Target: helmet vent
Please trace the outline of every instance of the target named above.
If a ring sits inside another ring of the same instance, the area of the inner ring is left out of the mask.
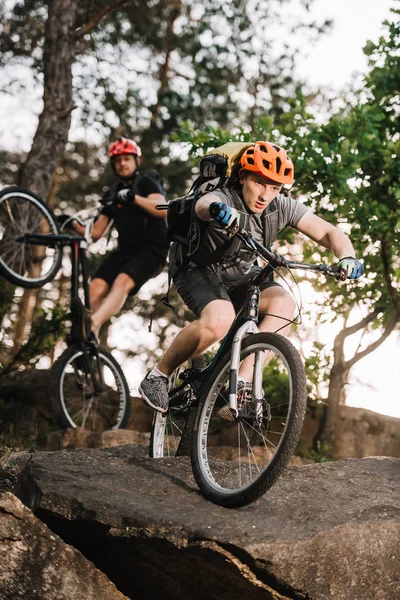
[[[275,145],[273,145],[273,148],[278,152],[280,152],[281,148],[279,146]]]
[[[254,148],[250,148],[247,150],[247,154],[251,154],[254,155]]]
[[[254,163],[254,159],[249,157],[248,159],[247,157],[247,162],[252,165],[256,164]]]
[[[276,167],[277,173],[279,173],[281,169],[282,165],[282,162],[280,158],[278,156],[276,159]]]
[[[269,170],[271,169],[271,165],[268,161],[267,162],[264,158],[263,161],[262,161],[265,168]]]
[[[290,168],[286,168],[284,171],[284,176],[288,176],[291,172],[291,169]]]
[[[267,153],[267,149],[264,145],[260,145],[260,150],[263,152]]]

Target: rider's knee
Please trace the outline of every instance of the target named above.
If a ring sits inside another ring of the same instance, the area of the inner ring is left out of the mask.
[[[260,307],[263,312],[270,312],[276,314],[284,314],[289,316],[293,315],[296,309],[296,304],[295,300],[283,287],[274,286],[264,291],[261,296],[261,303]]]
[[[89,288],[90,295],[92,299],[100,299],[104,297],[107,293],[109,289],[109,287],[107,283],[103,280],[99,278],[96,278],[91,281]]]
[[[203,312],[200,317],[200,325],[204,332],[207,331],[210,338],[216,341],[220,339],[226,335],[235,317],[235,312],[233,306],[226,302],[222,308],[221,306],[209,308],[208,310]]]
[[[127,294],[133,290],[135,286],[135,282],[128,274],[124,273],[120,273],[116,278],[113,284],[113,288],[115,289],[117,288],[123,291]]]

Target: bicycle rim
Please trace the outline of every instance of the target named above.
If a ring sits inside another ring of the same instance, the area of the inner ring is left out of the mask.
[[[188,409],[183,407],[181,410],[175,410],[172,408],[165,414],[155,411],[153,419],[150,441],[150,458],[174,457],[177,456],[185,426]]]
[[[32,245],[18,239],[27,234],[57,234],[58,232],[54,217],[49,209],[39,198],[27,191],[17,188],[7,188],[0,193],[0,269],[3,274],[10,282],[23,287],[39,287],[54,277],[61,264],[61,249],[44,246]]]
[[[89,350],[89,360],[82,350],[75,347],[69,347],[53,366],[53,375],[56,386],[56,393],[54,405],[57,418],[63,428],[74,427],[80,427],[87,430],[101,432],[107,430],[125,427],[129,417],[130,407],[130,398],[129,389],[122,370],[111,354],[99,348],[97,355]],[[96,389],[96,383],[101,384],[100,373],[103,379],[102,389]],[[92,373],[89,368],[88,359],[91,363]]]
[[[188,415],[188,402],[190,391],[190,387],[180,393],[174,393],[175,388],[181,384],[180,374],[184,369],[180,368],[175,371],[171,377],[169,386],[170,396],[169,408],[167,412],[163,414],[158,411],[154,411],[150,440],[149,456],[152,458],[173,457],[179,455],[189,455],[190,451],[190,444],[185,444],[185,439],[181,445],[182,437],[186,430],[186,426]]]
[[[229,407],[228,389],[231,364],[229,355],[225,356],[216,368],[213,378],[208,384],[201,399],[195,425],[195,434],[193,439],[192,464],[194,474],[201,491],[212,501],[223,506],[236,507],[246,505],[260,497],[275,481],[287,464],[298,442],[305,413],[306,397],[306,386],[304,368],[299,354],[290,342],[277,334],[262,333],[246,337],[241,350],[239,376],[246,370],[249,383],[242,394],[238,394],[239,415],[235,417]]]

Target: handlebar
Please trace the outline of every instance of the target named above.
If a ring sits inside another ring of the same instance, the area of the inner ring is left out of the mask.
[[[286,267],[290,269],[300,269],[318,272],[322,272],[326,275],[335,277],[338,281],[340,278],[340,268],[336,266],[319,263],[309,264],[311,263],[298,262],[285,259],[284,257],[267,249],[254,238],[250,233],[243,229],[239,228],[236,235],[249,249],[253,251],[259,256],[267,261],[273,267]]]
[[[249,249],[253,251],[259,256],[267,261],[273,267],[286,267],[292,269],[299,269],[323,273],[328,276],[332,276],[337,280],[341,279],[339,267],[332,265],[328,265],[321,263],[316,263],[312,264],[308,263],[292,261],[286,259],[277,253],[275,253],[266,248],[261,244],[248,232],[241,228],[239,228],[235,234]],[[218,215],[219,209],[211,204],[209,208],[211,217],[214,218]],[[166,210],[170,207],[168,204],[156,205],[156,210]]]
[[[79,213],[75,213],[77,214],[71,216],[64,221],[59,227],[60,232],[64,231],[66,227],[71,226],[72,222],[75,221],[82,227],[85,229],[83,236],[88,243],[92,241],[91,233],[95,219],[93,216],[88,219],[84,220],[79,217]]]

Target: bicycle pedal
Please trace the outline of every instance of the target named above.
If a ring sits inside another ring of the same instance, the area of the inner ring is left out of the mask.
[[[232,411],[228,405],[226,405],[222,407],[217,411],[217,417],[227,421],[231,422],[235,421],[235,417],[232,413]]]

